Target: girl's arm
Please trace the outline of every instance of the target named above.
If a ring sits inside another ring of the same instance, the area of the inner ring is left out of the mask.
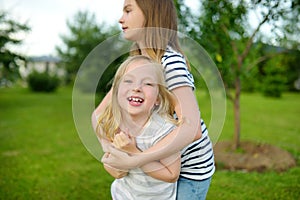
[[[181,165],[180,153],[178,152],[177,154],[173,154],[173,155],[165,159],[163,159],[159,161],[154,161],[152,162],[148,165],[144,165],[142,168],[142,169],[145,173],[153,178],[163,181],[173,183],[171,182],[176,182],[178,178],[180,173]]]
[[[125,176],[127,176],[128,172],[129,171],[125,171],[119,170],[115,168],[113,168],[108,165],[104,164],[104,169],[112,176],[117,179],[121,178]],[[105,157],[109,157],[109,153],[105,153],[104,156]]]
[[[172,155],[167,158],[159,160],[160,161],[154,161],[146,165],[141,168],[145,173],[153,178],[163,181],[168,182],[176,182],[178,178],[180,173],[181,165],[180,152],[177,153]],[[134,153],[141,153],[141,150],[137,148],[135,141],[135,139],[130,137],[130,136],[122,132],[118,134],[117,134],[114,139],[114,146],[128,152],[129,154]]]
[[[153,161],[162,159],[167,157],[179,151],[191,143],[196,139],[201,137],[202,135],[201,129],[200,114],[196,98],[192,89],[188,86],[184,86],[172,90],[177,99],[177,104],[175,110],[179,118],[183,121],[179,126],[155,145],[142,153],[135,154],[133,155],[129,155],[125,152],[123,152],[111,146],[108,147],[108,151],[112,154],[109,158],[103,158],[102,162],[119,169],[130,169],[140,167],[144,165]]]
[[[120,170],[112,167],[106,164],[104,164],[104,169],[113,177],[117,179],[121,178],[128,175],[128,170]],[[98,140],[100,143],[102,147],[104,152],[105,152],[103,156],[104,158],[108,158],[110,157],[110,153],[108,153],[105,151],[105,147],[111,145],[111,141],[110,141],[106,139],[100,138],[97,135]]]

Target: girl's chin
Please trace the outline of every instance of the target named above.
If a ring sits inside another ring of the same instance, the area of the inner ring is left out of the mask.
[[[133,37],[129,36],[130,35],[123,34],[123,36],[126,40],[133,41],[133,42],[136,41]]]
[[[123,36],[126,40],[133,41],[137,41],[139,37],[138,36],[139,33],[135,31],[132,31],[128,30],[124,32],[123,31]]]

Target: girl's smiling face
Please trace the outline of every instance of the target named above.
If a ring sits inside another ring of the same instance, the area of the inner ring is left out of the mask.
[[[155,69],[155,65],[151,64],[144,60],[138,60],[131,63],[130,64],[125,74],[120,82],[118,90],[118,102],[120,106],[122,111],[122,115],[128,113],[132,118],[137,117],[141,119],[147,119],[151,114],[153,108],[155,104],[159,103],[159,97],[158,99],[159,92],[159,88],[157,83],[157,79]]]

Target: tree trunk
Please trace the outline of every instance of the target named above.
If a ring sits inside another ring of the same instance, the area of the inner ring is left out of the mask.
[[[235,126],[234,131],[234,149],[236,149],[240,147],[240,107],[239,102],[240,104],[239,100],[235,100],[234,103],[234,122]]]
[[[235,82],[235,90],[234,107],[234,126],[235,124],[234,133],[234,148],[235,150],[240,147],[240,99],[241,87],[240,78],[238,75]]]

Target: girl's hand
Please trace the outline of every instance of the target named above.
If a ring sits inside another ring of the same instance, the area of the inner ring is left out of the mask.
[[[121,170],[125,171],[127,170],[136,168],[140,166],[140,165],[139,161],[142,160],[135,157],[134,157],[123,151],[114,147],[115,146],[108,146],[108,148],[109,156],[103,156],[101,161],[102,163]]]
[[[117,179],[121,178],[125,176],[127,176],[128,172],[128,170],[122,170],[115,168],[112,167],[106,164],[104,164],[104,167],[107,172],[112,176]],[[106,153],[104,154],[102,159],[104,158],[108,158],[110,157],[110,153]]]
[[[138,153],[142,152],[136,147],[136,143],[135,138],[123,132],[122,132],[118,134],[117,134],[114,139],[113,145],[108,145],[107,148],[107,152],[109,152],[109,156],[103,156],[101,162],[114,168],[120,169],[124,171],[131,169],[138,168],[140,165],[140,161],[144,156],[140,157]]]
[[[139,151],[136,146],[136,142],[135,139],[128,134],[127,134],[122,131],[119,134],[115,135],[114,139],[113,140],[113,145],[117,148],[121,149],[122,150],[130,153],[139,152]]]

